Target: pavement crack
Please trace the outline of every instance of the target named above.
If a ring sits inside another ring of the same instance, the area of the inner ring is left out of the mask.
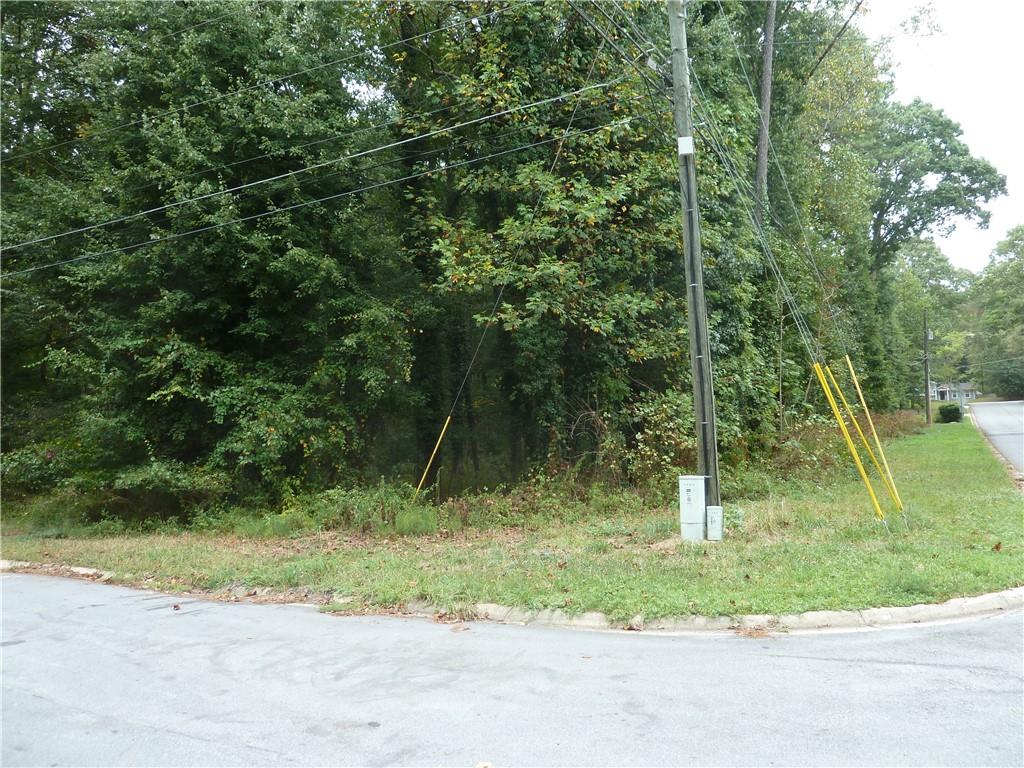
[[[946,669],[962,671],[967,670],[974,672],[982,672],[994,675],[1004,676],[1010,671],[1005,669],[985,666],[975,666],[964,664],[949,664],[934,662],[924,662],[887,659],[834,657],[811,656],[788,654],[765,654],[769,657],[852,664],[873,664],[893,666],[901,666],[937,669]]]

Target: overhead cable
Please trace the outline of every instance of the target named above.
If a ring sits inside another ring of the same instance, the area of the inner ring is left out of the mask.
[[[269,177],[192,197],[93,224],[15,244],[2,249],[0,253],[89,231],[102,227],[170,209],[293,177],[297,175],[398,147],[445,133],[488,121],[510,114],[548,104],[593,90],[610,86],[622,79],[618,78],[609,81],[503,110],[456,124],[439,128],[419,135],[398,140],[386,144]]]
[[[0,279],[7,279],[34,272],[137,249],[235,224],[254,220],[328,201],[365,192],[456,168],[474,164],[498,157],[552,143],[567,138],[572,138],[628,124],[639,119],[646,119],[648,112],[621,120],[586,129],[578,130],[566,136],[559,136],[474,158],[385,181],[287,206],[194,229],[99,252],[89,253],[76,257],[1,274]]]

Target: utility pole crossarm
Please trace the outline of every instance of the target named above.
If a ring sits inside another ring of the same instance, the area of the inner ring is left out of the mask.
[[[714,399],[703,276],[691,109],[684,7],[682,0],[667,0],[671,43],[674,113],[684,229],[684,263],[687,286],[689,345],[692,374],[698,460],[698,472],[706,478],[706,503],[710,506],[721,506]]]

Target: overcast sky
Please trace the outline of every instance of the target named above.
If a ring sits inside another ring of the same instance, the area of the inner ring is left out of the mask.
[[[938,240],[940,246],[955,265],[977,271],[984,267],[994,246],[1014,226],[1024,223],[1024,19],[1023,0],[931,0],[867,0],[856,18],[861,28],[872,40],[890,34],[897,98],[906,102],[918,97],[938,107],[963,127],[963,138],[974,153],[988,160],[1007,178],[1009,194],[989,204],[993,219],[987,231],[969,223],[960,224],[952,236]],[[900,25],[921,7],[930,5],[939,31],[930,36],[908,34]]]

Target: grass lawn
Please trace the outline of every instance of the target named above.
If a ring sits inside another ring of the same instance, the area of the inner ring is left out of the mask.
[[[865,492],[852,470],[838,477],[826,473],[821,483],[791,482],[762,498],[725,504],[729,528],[724,543],[693,546],[670,542],[679,533],[676,508],[593,509],[566,523],[547,515],[519,526],[417,536],[371,536],[334,530],[270,539],[196,533],[129,535],[101,538],[46,538],[25,533],[3,536],[4,558],[97,567],[115,573],[113,581],[172,590],[217,590],[232,586],[298,588],[332,594],[352,610],[380,610],[422,599],[449,611],[462,611],[480,601],[532,608],[603,611],[618,622],[640,613],[649,619],[686,614],[721,615],[793,612],[935,602],[1024,584],[1024,499],[972,424],[938,424],[923,433],[891,441],[887,452],[909,517],[910,531],[897,516],[890,518],[891,534],[875,521]]]

